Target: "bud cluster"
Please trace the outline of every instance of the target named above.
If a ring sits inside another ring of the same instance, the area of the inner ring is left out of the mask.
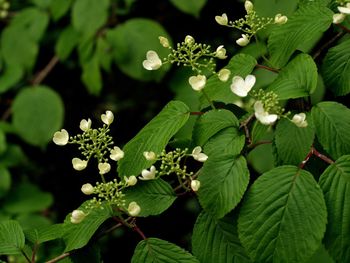
[[[280,106],[279,102],[278,95],[272,91],[267,92],[261,89],[257,90],[258,91],[252,90],[251,92],[251,96],[258,101],[260,101],[263,103],[264,107],[264,108],[267,112],[272,113],[279,115],[282,115],[285,109]]]

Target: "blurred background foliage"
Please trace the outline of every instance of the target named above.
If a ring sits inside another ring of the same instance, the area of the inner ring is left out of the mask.
[[[107,109],[114,112],[117,121],[111,126],[116,145],[122,146],[134,136],[169,100],[176,98],[185,102],[194,111],[199,110],[198,94],[190,88],[187,82],[190,71],[168,66],[156,71],[145,71],[141,65],[147,51],[151,49],[165,57],[168,51],[159,44],[158,36],[167,37],[171,43],[181,42],[186,35],[191,35],[199,42],[210,44],[214,51],[218,45],[224,45],[230,55],[240,52],[252,55],[258,59],[266,50],[264,40],[269,33],[269,28],[258,36],[263,40],[260,45],[252,44],[242,50],[234,43],[240,36],[240,32],[218,26],[213,17],[226,12],[231,20],[239,19],[244,12],[243,1],[225,0],[24,0],[1,1],[9,4],[9,9],[1,12],[0,69],[0,221],[11,218],[19,221],[25,230],[36,226],[62,222],[67,214],[83,202],[84,197],[80,190],[81,185],[88,182],[94,183],[98,178],[96,170],[91,168],[79,173],[71,168],[71,159],[78,153],[72,148],[60,148],[51,143],[52,134],[63,127],[73,134],[79,129],[79,123],[82,118],[92,118],[93,124],[99,121],[99,115]],[[198,203],[194,197],[186,200],[180,198],[160,217],[151,217],[140,220],[139,225],[148,236],[156,236],[189,249],[191,230],[199,211]],[[128,262],[138,241],[138,235],[120,229],[101,239],[100,248],[105,256],[103,261],[108,263],[108,255],[115,258],[115,253],[126,258],[119,262]],[[291,15],[297,7],[299,0],[255,0],[254,4],[259,15],[272,17],[277,13]],[[271,145],[263,145],[250,153],[249,160],[252,168],[260,173],[273,168],[274,162]],[[274,75],[265,70],[256,70],[257,86],[263,87],[274,81]],[[58,254],[62,248],[62,244],[50,242],[40,251],[44,258],[49,258]],[[317,90],[312,98],[314,104],[331,94],[326,92],[320,78]],[[178,133],[177,138],[190,138],[194,119]],[[269,139],[272,133],[257,127],[260,138]],[[325,262],[330,262],[321,250],[316,256]],[[316,43],[306,43],[302,50],[311,50]],[[347,97],[337,99],[345,103]],[[11,258],[16,263],[22,259]],[[91,259],[93,263],[99,259]]]

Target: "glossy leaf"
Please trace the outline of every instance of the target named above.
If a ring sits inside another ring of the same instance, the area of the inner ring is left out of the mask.
[[[197,219],[193,230],[192,241],[192,250],[194,255],[203,263],[209,263],[216,262],[214,263],[239,262],[250,262],[249,258],[246,253],[239,240],[237,230],[237,220],[232,215],[228,215],[218,220],[208,213],[202,212]]]
[[[151,162],[146,160],[143,155],[143,152],[148,151],[152,151],[159,154],[165,147],[171,138],[186,122],[189,116],[189,109],[185,104],[179,101],[170,101],[156,117],[155,117],[131,140],[123,148],[125,155],[118,163],[118,172],[120,176],[128,175],[127,176],[140,174],[143,169],[148,168],[151,164]]]
[[[25,237],[23,231],[20,226],[18,222],[11,220],[7,221],[5,221],[0,223],[0,255],[11,255],[20,254],[22,249],[24,248],[25,242]]]
[[[139,181],[135,186],[131,187],[125,191],[125,195],[126,205],[135,200],[141,208],[141,213],[137,216],[144,217],[154,215],[158,215],[170,207],[175,200],[176,196],[172,188],[168,183],[161,179],[145,181]]]
[[[275,67],[280,68],[284,66],[292,55],[299,47],[302,43],[307,42],[315,38],[319,37],[319,34],[327,30],[332,22],[332,17],[333,13],[327,8],[316,3],[309,3],[309,4],[301,7],[290,17],[288,17],[288,21],[286,24],[278,26],[272,31],[268,40],[268,48],[270,52],[270,63]]]
[[[279,163],[284,164],[290,164],[298,166],[304,159],[307,155],[310,150],[313,144],[315,132],[310,123],[311,115],[310,118],[307,118],[309,125],[303,128],[298,127],[288,119],[283,119],[279,121],[277,125],[274,139],[278,157]]]
[[[342,104],[335,102],[322,102],[315,105],[312,109],[312,115],[315,125],[316,135],[320,143],[325,150],[335,159],[339,158],[343,155],[350,153],[350,110]]]
[[[198,193],[199,202],[205,211],[217,218],[221,218],[235,208],[240,201],[249,183],[249,173],[245,159],[241,156],[237,157],[233,155],[221,155],[217,156],[210,156],[201,169],[198,180],[202,183]]]
[[[39,228],[33,229],[26,231],[25,232],[26,239],[27,239],[33,243],[37,243],[38,244],[61,238],[63,234],[63,224],[53,224],[55,225],[42,226]]]
[[[224,109],[220,110],[212,110],[205,113],[199,117],[195,125],[193,133],[193,139],[196,145],[202,146],[213,136],[220,131],[228,127],[233,127],[238,128],[239,124],[238,120],[234,114],[227,110]]]
[[[42,86],[36,86],[38,87],[25,88],[17,94],[12,106],[13,115],[12,122],[19,136],[28,143],[37,146],[44,146],[51,140],[54,133],[56,131],[62,126],[64,111],[63,103],[59,95],[50,88]]]
[[[347,95],[350,91],[350,39],[348,39],[336,46],[328,50],[328,52],[325,57],[323,61],[322,70],[322,75],[324,78],[325,83],[328,89],[332,90],[332,91],[336,96],[340,96]]]
[[[197,259],[188,252],[184,250],[176,245],[160,239],[154,238],[147,238],[139,243],[136,247],[131,262],[133,263],[137,263],[141,262],[146,263],[158,263],[162,262],[173,263],[200,263]]]
[[[328,220],[327,229],[324,241],[327,249],[336,262],[350,262],[350,220],[349,222],[350,214],[350,155],[345,155],[338,159],[335,163],[330,165],[323,173],[320,178],[319,182],[324,194],[328,212]]]
[[[238,223],[238,227],[239,237],[248,254],[254,261],[261,262],[305,262],[319,247],[326,228],[327,216],[327,211],[322,191],[311,174],[294,166],[280,166],[269,171],[260,176],[254,183],[245,197],[240,212]]]
[[[268,88],[268,91],[272,91],[276,93],[281,100],[302,97],[307,96],[311,94],[315,91],[317,84],[318,73],[317,72],[317,67],[311,56],[304,54],[300,54],[289,63],[286,67],[282,69],[277,78]]]

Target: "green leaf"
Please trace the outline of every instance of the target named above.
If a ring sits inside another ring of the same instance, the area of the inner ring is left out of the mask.
[[[325,57],[323,61],[322,68],[322,75],[324,79],[326,85],[336,96],[340,96],[347,95],[350,91],[350,38],[340,44],[328,50],[328,52]]]
[[[261,175],[254,183],[245,197],[240,212],[238,223],[239,238],[253,261],[262,262],[292,262],[294,263],[306,261],[319,247],[326,228],[327,216],[327,212],[325,203],[322,192],[316,181],[310,173],[293,166],[280,166]]]
[[[236,76],[240,76],[244,77],[252,72],[257,63],[256,59],[250,55],[244,54],[239,54],[232,57],[229,63],[223,68],[230,69],[231,73],[229,80],[225,82],[220,81],[216,75],[211,76],[208,80],[205,87],[205,91],[210,99],[214,101],[218,101],[226,103],[232,103],[240,99],[231,91],[230,86],[232,82],[232,77]],[[203,108],[209,105],[208,102],[204,96],[202,96],[200,101],[201,103],[201,107]]]
[[[170,207],[175,200],[176,196],[171,186],[166,182],[161,179],[145,181],[140,181],[134,186],[129,188],[125,191],[125,195],[126,207],[131,201],[136,201],[141,208],[141,212],[138,216],[142,217],[146,217],[150,215],[158,215]]]
[[[327,249],[336,262],[350,262],[350,208],[350,155],[345,155],[338,159],[335,163],[330,165],[323,173],[320,178],[319,182],[324,194],[326,202],[328,214],[328,223],[324,241]]]
[[[179,101],[171,101],[164,107],[162,111],[147,124],[134,138],[125,145],[123,149],[125,153],[125,157],[118,162],[118,173],[122,176],[138,175],[144,169],[150,166],[151,162],[146,160],[143,155],[143,152],[148,151],[152,151],[158,154],[163,150],[171,138],[186,122],[189,116],[189,109],[185,104]]]
[[[12,144],[9,144],[5,153],[1,155],[0,156],[0,162],[2,166],[7,167],[14,167],[23,164],[27,161],[27,158],[20,146]]]
[[[281,13],[281,14],[289,16],[294,12],[298,5],[299,0],[281,0],[275,1],[270,5],[266,5],[266,2],[263,0],[255,0],[254,3],[254,9],[260,16],[267,17],[274,17],[276,14]]]
[[[200,263],[197,259],[188,252],[184,250],[176,245],[160,239],[154,238],[147,238],[139,243],[135,249],[134,254],[131,261],[133,263],[137,263],[141,262],[146,263],[159,263],[163,262],[170,263]]]
[[[15,188],[11,190],[11,191],[6,198],[3,207],[4,210],[8,212],[13,214],[18,213],[26,213],[42,211],[52,205],[53,201],[53,197],[50,193],[41,191],[37,186],[32,184],[26,183],[20,183],[22,184],[17,184]]]
[[[58,94],[50,88],[43,86],[38,86],[36,87],[29,87],[25,88],[17,94],[12,106],[13,118],[12,117],[13,124],[19,135],[23,140],[32,145],[39,146],[43,146],[51,140],[54,133],[56,131],[60,128],[63,122],[64,112],[63,102]]]
[[[31,2],[32,2],[39,7],[44,9],[48,7],[49,6],[50,6],[52,0],[31,0]]]
[[[312,109],[312,116],[314,121],[315,127],[316,135],[320,143],[325,150],[335,159],[337,159],[343,155],[350,153],[350,110],[342,104],[335,102],[322,102],[315,105]]]
[[[222,154],[226,154],[237,155],[241,152],[245,144],[245,136],[239,133],[238,129],[235,127],[227,127],[217,133],[213,136],[205,143],[204,148],[204,152],[209,156],[214,156]]]
[[[25,232],[26,239],[27,239],[33,243],[41,244],[42,243],[54,240],[55,239],[61,238],[63,234],[63,224],[53,224],[55,225],[42,226],[39,228],[32,229]]]
[[[9,190],[11,186],[11,175],[8,169],[0,166],[0,199],[4,196],[6,195]]]
[[[159,69],[155,71],[149,71],[142,67],[142,63],[146,58],[147,51],[152,50],[156,51],[160,58],[167,57],[170,51],[160,45],[158,37],[161,36],[168,38],[171,45],[171,39],[170,37],[162,25],[150,19],[138,18],[128,19],[125,23],[119,25],[115,28],[107,31],[106,36],[108,42],[112,45],[113,56],[116,63],[122,72],[130,77],[140,80],[148,81],[153,80],[160,81],[169,68],[169,66],[164,65]]]
[[[0,93],[4,93],[5,92],[11,88],[22,78],[23,74],[24,73],[22,68],[20,65],[10,64],[11,65],[6,65],[5,70],[1,72],[0,81]]]
[[[192,15],[198,18],[200,14],[201,9],[203,8],[207,1],[208,0],[170,0],[171,3],[177,8],[181,11],[188,14]]]
[[[278,159],[281,164],[289,164],[298,166],[304,159],[307,155],[310,150],[313,143],[315,134],[314,130],[310,124],[310,119],[312,118],[307,118],[308,122],[308,126],[304,128],[299,128],[292,122],[288,119],[283,119],[279,121],[276,128],[275,137],[275,144],[277,151]]]
[[[102,0],[98,1],[92,0],[76,0],[73,5],[72,10],[72,22],[73,26],[77,31],[81,33],[88,38],[93,36],[97,31],[101,27],[106,23],[108,16],[109,0]]]
[[[78,33],[73,27],[69,26],[63,30],[59,36],[58,40],[55,47],[55,51],[58,57],[63,61],[67,59],[77,44],[78,44],[80,37]]]
[[[25,242],[25,237],[23,231],[20,226],[18,222],[12,220],[8,220],[1,223],[0,224],[0,255],[11,255],[20,254],[22,249],[24,248]]]
[[[51,0],[51,3],[49,8],[54,21],[57,21],[67,13],[72,3],[72,0]]]
[[[82,80],[85,85],[87,88],[90,94],[95,95],[99,95],[102,89],[102,78],[99,66],[99,63],[98,58],[95,54],[90,60],[86,62],[82,65],[83,71],[82,76]]]
[[[315,3],[311,3],[301,7],[290,17],[288,17],[288,22],[283,25],[276,26],[274,30],[272,31],[268,40],[268,48],[270,52],[270,62],[274,67],[281,68],[286,64],[293,53],[302,43],[311,41],[321,33],[328,29],[332,22],[332,17],[333,13],[327,8]]]
[[[218,220],[208,213],[202,212],[198,217],[193,230],[192,241],[192,249],[193,253],[201,263],[219,263],[236,262],[237,258],[241,262],[250,262],[245,250],[242,246],[238,237],[237,228],[237,220],[230,214]]]
[[[201,182],[201,186],[198,191],[198,195],[199,201],[205,211],[217,218],[221,218],[237,206],[244,194],[249,182],[249,171],[245,159],[241,156],[237,157],[233,155],[221,155],[219,156],[210,156],[201,169],[199,176],[199,181]]]
[[[318,75],[317,71],[317,67],[312,58],[312,57],[306,54],[300,54],[291,61],[286,67],[282,69],[277,78],[269,87],[267,90],[275,92],[281,100],[293,98],[297,98],[307,96],[311,94],[315,91],[317,84]]]
[[[194,127],[193,135],[193,139],[196,145],[202,146],[213,136],[220,131],[228,127],[238,127],[239,125],[238,119],[236,117],[233,113],[224,109],[219,110],[212,110],[205,113],[199,117]]]
[[[112,209],[108,206],[96,207],[86,212],[85,206],[87,205],[85,201],[78,209],[83,211],[88,215],[78,224],[74,224],[70,222],[70,218],[71,214],[67,216],[63,225],[63,238],[66,245],[65,252],[81,248],[87,244],[93,235],[97,230],[103,222],[112,216]]]

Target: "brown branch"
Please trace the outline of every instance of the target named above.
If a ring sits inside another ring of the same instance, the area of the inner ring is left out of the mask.
[[[54,263],[59,261],[71,255],[71,253],[69,252],[65,252],[67,253],[64,253],[57,257],[46,262],[47,263]]]
[[[336,24],[336,26],[337,26],[343,30],[344,31],[348,33],[350,33],[350,29],[340,24]]]
[[[343,31],[337,34],[331,39],[324,44],[315,52],[313,56],[312,56],[314,60],[322,53],[324,49],[325,49],[340,38],[344,35],[345,35],[345,32]]]
[[[250,121],[254,119],[255,115],[256,114],[251,114],[253,115],[250,115],[247,119],[242,122],[241,123],[240,128],[244,128],[246,140],[248,145],[249,145],[253,142],[252,141],[250,137],[250,133],[249,130],[248,125],[250,122]]]
[[[260,64],[256,64],[256,67],[268,70],[275,73],[279,73],[279,70],[266,66]]]
[[[190,112],[190,115],[202,115],[205,113],[201,112]]]
[[[147,238],[138,226],[135,224],[133,228],[133,230],[139,234],[142,238],[142,239],[146,240]]]
[[[304,168],[306,164],[313,155],[319,158],[325,162],[329,164],[333,164],[334,162],[333,160],[317,151],[314,147],[313,145],[307,155],[301,163],[300,162],[299,168],[302,169]]]
[[[259,141],[255,143],[253,143],[249,145],[248,144],[248,148],[252,148],[252,149],[260,145],[266,144],[270,144],[273,142],[270,140],[261,140],[263,141]]]
[[[31,83],[33,86],[41,84],[42,82],[52,70],[59,61],[59,59],[57,55],[53,56],[47,65],[40,71],[39,71],[31,82]]]
[[[334,162],[333,160],[324,155],[320,153],[314,148],[313,149],[313,154],[322,160],[329,164],[333,164]]]

